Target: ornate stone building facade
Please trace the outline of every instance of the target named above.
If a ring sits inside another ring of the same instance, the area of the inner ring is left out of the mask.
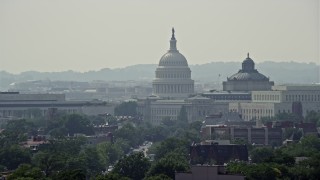
[[[177,49],[176,45],[175,32],[172,28],[172,36],[170,42],[170,48],[167,53],[162,56],[159,62],[159,64],[155,72],[155,78],[152,83],[153,89],[153,94],[162,98],[179,99],[187,98],[189,95],[194,93],[194,82],[191,78],[191,71],[189,67],[186,59]]]
[[[203,120],[206,115],[213,113],[213,106],[214,102],[212,99],[200,96],[188,97],[194,93],[194,82],[191,78],[191,72],[186,59],[177,49],[176,44],[175,32],[172,28],[172,36],[170,42],[170,49],[161,58],[158,66],[155,72],[155,78],[152,83],[153,89],[153,95],[146,98],[138,100],[138,106],[137,111],[143,115],[144,119],[154,125],[159,125],[165,119],[176,120],[183,106],[185,108],[187,117],[189,122],[192,122],[196,120]],[[223,109],[229,110],[228,109],[223,106]]]
[[[239,112],[244,120],[260,119],[263,117],[274,117],[276,114],[285,112],[288,113],[293,113],[294,108],[293,104],[297,102],[301,103],[302,109],[302,114],[304,117],[311,111],[320,112],[320,85],[313,84],[315,85],[285,85],[273,86],[271,91],[252,91],[252,102],[233,102],[229,103],[229,111]]]
[[[239,70],[238,73],[232,75],[231,77],[227,78],[227,81],[223,82],[223,90],[226,91],[254,91],[271,90],[271,88],[274,84],[274,82],[273,81],[269,81],[269,78],[258,72],[255,68],[255,64],[253,60],[249,57],[249,53],[248,52],[247,58],[243,61],[242,65],[242,69]]]

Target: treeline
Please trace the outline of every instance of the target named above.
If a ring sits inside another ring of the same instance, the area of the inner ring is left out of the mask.
[[[148,180],[169,180],[174,179],[175,172],[188,171],[189,169],[189,147],[192,142],[199,142],[201,138],[199,132],[202,122],[196,122],[189,124],[182,120],[175,121],[167,120],[159,126],[144,128],[146,127],[132,127],[139,130],[140,134],[144,134],[145,139],[154,142],[152,147],[148,151],[149,154],[155,154],[155,159],[153,162],[149,162],[147,158],[144,157],[142,153],[134,154],[125,157],[119,160],[119,161],[111,172],[105,175],[101,175],[96,179],[103,180],[126,180],[128,179],[139,180],[143,179]]]
[[[251,180],[257,179],[266,180],[286,179],[303,180],[314,180],[319,179],[320,175],[320,139],[315,136],[305,136],[298,143],[288,144],[276,149],[271,148],[267,147],[259,147],[251,148],[250,155],[251,163],[243,162],[232,162],[228,164],[227,169],[228,173],[241,174],[246,175],[246,179]]]
[[[98,117],[91,117],[75,114],[70,115],[62,115],[45,123],[39,121],[39,119],[25,120],[26,119],[8,121],[4,129],[0,134],[0,172],[12,172],[6,179],[86,179],[90,178],[115,179],[124,178],[137,179],[146,178],[151,179],[157,177],[165,178],[169,179],[173,178],[175,170],[184,170],[188,169],[188,154],[189,144],[194,141],[200,141],[200,136],[199,131],[201,123],[197,122],[189,125],[184,121],[177,121],[166,120],[165,123],[159,126],[152,126],[146,123],[141,123],[136,124],[129,122],[125,122],[121,124],[122,128],[117,129],[113,134],[114,137],[113,142],[103,142],[96,145],[89,144],[86,138],[82,136],[72,136],[77,134],[94,135],[94,126],[105,124],[117,124],[116,118],[112,116],[108,116],[104,118]],[[38,151],[33,151],[23,145],[30,136],[37,136],[39,128],[45,134],[51,135],[45,144],[40,145]],[[155,154],[155,161],[152,163],[141,154],[131,154],[132,149],[140,145],[146,141],[150,141],[154,143],[149,152]],[[114,166],[114,170],[106,175],[102,175],[110,165]],[[128,167],[134,167],[139,169],[131,169]],[[137,166],[141,162],[141,166]]]
[[[6,179],[96,179],[100,180],[125,179],[144,180],[174,179],[174,172],[189,171],[189,149],[192,142],[201,142],[200,129],[203,123],[195,122],[190,124],[184,119],[183,110],[176,122],[165,118],[160,126],[154,126],[141,122],[137,123],[123,122],[120,128],[113,133],[114,137],[113,142],[103,142],[96,145],[87,144],[87,138],[80,136],[71,136],[79,133],[89,135],[94,131],[94,126],[107,123],[118,124],[114,116],[100,117],[91,117],[79,115],[63,115],[58,118],[46,123],[44,130],[47,134],[51,134],[51,138],[35,152],[23,146],[29,135],[36,135],[41,123],[33,120],[19,120],[9,121],[0,135],[0,171],[12,173]],[[248,144],[249,153],[251,162],[229,162],[227,168],[227,173],[243,174],[248,179],[317,179],[320,175],[320,141],[318,137],[312,136],[305,136],[298,143],[294,143],[278,148],[253,146]],[[154,154],[154,161],[150,162],[142,153],[132,153],[132,149],[146,141],[154,142],[148,150],[148,154]],[[113,171],[106,173],[106,168],[113,165]],[[245,143],[240,140],[233,143]],[[300,161],[296,161],[295,157],[300,157]]]

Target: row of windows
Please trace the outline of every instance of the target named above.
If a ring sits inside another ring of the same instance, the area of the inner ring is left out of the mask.
[[[186,74],[179,74],[173,73],[175,74],[160,73],[162,74],[158,73],[157,74],[157,78],[190,78],[190,75]]]
[[[182,61],[160,61],[160,65],[186,65],[186,62]]]
[[[37,115],[41,115],[44,116],[48,114],[48,110],[40,110],[40,108],[38,112],[38,109],[34,111],[31,109],[29,110],[0,110],[0,116],[5,117],[11,116],[22,117],[28,117]],[[79,111],[75,109],[67,109],[63,110],[58,110],[67,113],[76,113]]]
[[[292,111],[288,110],[287,111],[283,109],[284,110],[278,110],[278,113],[287,113],[285,112],[289,113]],[[307,110],[306,109],[305,114],[307,114],[312,110]],[[320,112],[320,110],[317,111]]]
[[[320,95],[286,95],[286,101],[320,101]]]
[[[256,110],[256,113],[251,113],[254,112],[254,109],[244,109],[241,111],[240,109],[239,113],[242,114],[242,118],[248,120],[255,119],[253,118],[259,119],[263,117],[271,117],[275,115],[273,115],[273,111],[272,109],[268,110],[269,109],[263,110],[264,109]],[[291,113],[291,110],[289,109],[281,109],[283,110],[278,110],[277,114],[278,113]],[[305,114],[307,114],[311,111],[306,109]],[[316,111],[320,112],[320,109]],[[235,111],[237,110],[232,110]]]
[[[178,114],[180,110],[178,109],[152,109],[151,112],[153,114],[169,115],[176,115]]]
[[[242,114],[242,118],[246,120],[256,119],[260,119],[262,117],[270,117],[274,116],[273,111],[273,109],[240,109],[239,112],[239,114]],[[237,112],[237,110],[235,109],[233,109],[230,111]]]
[[[273,117],[273,115],[262,115],[264,116],[260,115],[244,115],[241,117],[245,120],[260,119],[263,117]]]
[[[208,95],[204,94],[203,96],[216,100],[251,100],[251,96],[249,95]]]
[[[169,115],[167,116],[171,115],[175,116],[179,114],[180,110],[181,109],[152,109],[151,112],[154,115]],[[207,111],[205,110],[198,110],[198,115],[201,116],[205,116],[210,114],[208,109]]]
[[[152,116],[152,118],[151,118],[153,123],[158,123],[158,124],[162,122],[164,118],[165,118],[169,117],[171,121],[172,120],[177,120],[177,117],[175,116],[170,116],[172,117],[166,116]]]
[[[273,114],[273,109],[240,109],[239,112],[240,114],[244,113],[242,114]],[[231,110],[234,111],[238,111],[235,109]]]
[[[264,94],[256,94],[255,96],[254,94],[254,99],[256,100],[271,101],[279,101],[280,99],[280,95]]]
[[[188,93],[193,91],[193,85],[154,85],[153,88],[155,93]]]

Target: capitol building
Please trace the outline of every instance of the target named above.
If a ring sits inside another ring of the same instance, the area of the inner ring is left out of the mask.
[[[172,35],[170,41],[170,48],[161,58],[155,72],[155,78],[152,83],[153,91],[153,95],[139,101],[137,111],[143,115],[144,119],[154,125],[159,125],[165,119],[176,120],[183,106],[185,108],[189,122],[192,122],[196,120],[204,119],[206,115],[212,114],[212,107],[214,102],[212,99],[200,96],[191,97],[194,93],[194,80],[191,79],[191,71],[188,65],[187,59],[177,50],[177,42],[174,29],[172,29]],[[225,106],[222,108],[228,110]]]
[[[170,42],[170,48],[161,58],[158,66],[155,72],[155,78],[152,83],[153,89],[153,94],[161,98],[174,99],[183,99],[188,97],[189,95],[194,93],[194,82],[191,78],[191,71],[189,67],[186,59],[177,49],[176,43],[177,43],[174,32],[175,33],[174,29],[172,29],[172,36]]]
[[[298,113],[305,117],[311,111],[320,112],[320,85],[280,85],[274,86],[274,82],[264,75],[260,73],[255,68],[255,62],[248,56],[242,63],[242,68],[236,73],[227,78],[223,83],[223,91],[217,91],[204,93],[196,95],[194,91],[194,80],[191,79],[191,71],[188,65],[187,59],[177,50],[177,42],[174,29],[172,29],[172,35],[170,41],[170,48],[161,58],[155,72],[155,77],[152,83],[153,91],[153,95],[138,100],[137,112],[143,116],[144,120],[149,122],[154,125],[160,125],[164,119],[177,120],[179,114],[182,108],[186,110],[187,119],[189,123],[200,120],[203,121],[209,116],[216,114],[238,113],[245,121],[258,120],[264,117],[273,117],[280,113]]]

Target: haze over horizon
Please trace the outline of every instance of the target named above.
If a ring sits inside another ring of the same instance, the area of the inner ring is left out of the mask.
[[[33,70],[43,72],[54,72],[70,70],[82,72],[107,68],[120,68],[138,64],[157,64],[163,54],[168,50],[172,27],[176,29],[177,46],[181,53],[186,56],[189,64],[202,64],[220,61],[241,63],[246,56],[246,52],[250,52],[250,56],[257,63],[268,61],[302,62],[319,64],[319,0],[301,0],[264,0],[260,1],[248,0],[219,0],[211,1],[207,0],[195,1],[191,0],[186,2],[165,0],[159,1],[137,0],[133,2],[128,0],[112,1],[96,0],[92,1],[80,0],[58,0],[54,1],[32,0],[2,0],[0,4],[0,70],[15,73]]]

